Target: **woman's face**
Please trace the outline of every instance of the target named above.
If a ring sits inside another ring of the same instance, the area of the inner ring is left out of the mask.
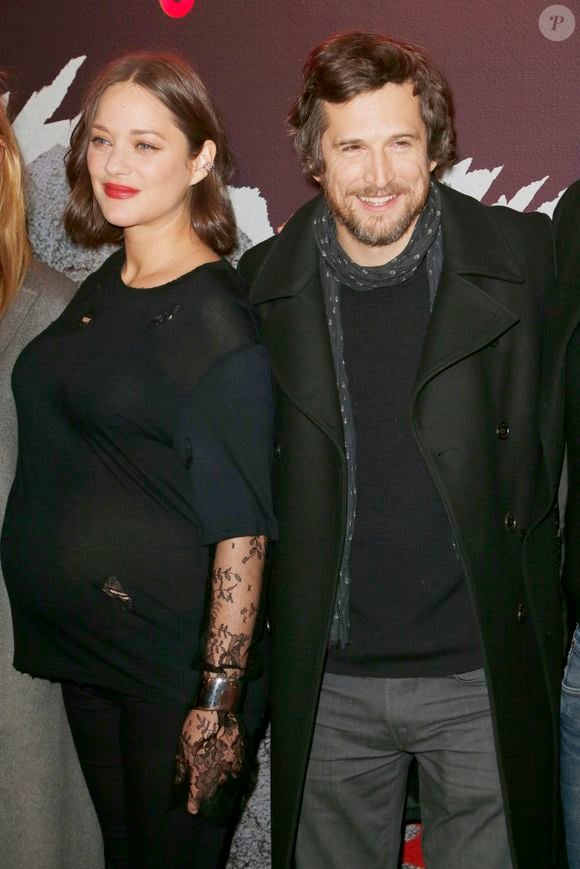
[[[135,227],[158,229],[174,225],[183,219],[189,220],[186,203],[186,197],[190,186],[203,178],[206,173],[202,167],[205,162],[203,151],[194,159],[190,158],[187,139],[177,126],[170,112],[157,98],[141,87],[132,83],[121,83],[108,87],[98,103],[87,152],[87,165],[95,197],[107,221],[126,230]]]

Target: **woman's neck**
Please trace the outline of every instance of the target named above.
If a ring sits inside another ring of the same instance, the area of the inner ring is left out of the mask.
[[[169,224],[163,228],[149,231],[143,227],[131,227],[125,230],[124,237],[126,259],[122,271],[122,279],[126,285],[142,288],[150,288],[163,285],[205,263],[218,260],[219,256],[201,240],[189,224],[178,227]]]

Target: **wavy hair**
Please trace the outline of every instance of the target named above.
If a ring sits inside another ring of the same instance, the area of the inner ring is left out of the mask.
[[[455,135],[451,92],[441,73],[436,69],[423,49],[376,33],[352,31],[335,36],[315,47],[307,58],[303,68],[304,82],[303,92],[294,104],[288,116],[287,126],[292,136],[303,170],[309,174],[319,176],[323,174],[324,166],[321,148],[321,139],[327,124],[323,103],[341,103],[349,101],[360,94],[379,89],[388,83],[401,84],[408,82],[413,84],[413,94],[419,97],[421,114],[428,133],[428,157],[437,163],[439,169],[453,162],[455,155]]]
[[[4,314],[18,293],[29,267],[31,258],[31,250],[26,227],[25,172],[22,157],[2,100],[0,98],[0,318]],[[0,80],[0,92],[4,89]]]
[[[121,242],[124,231],[106,221],[94,196],[87,166],[86,153],[99,101],[106,90],[113,85],[130,82],[141,87],[157,98],[170,111],[177,126],[187,138],[190,158],[197,156],[206,140],[214,141],[217,149],[212,172],[188,190],[188,203],[192,227],[202,241],[220,255],[229,254],[235,245],[236,233],[235,218],[226,188],[233,172],[233,160],[216,111],[202,81],[185,60],[174,53],[140,52],[126,55],[112,61],[93,82],[86,96],[79,120],[73,131],[65,162],[70,191],[64,214],[64,226],[75,242],[90,246]]]

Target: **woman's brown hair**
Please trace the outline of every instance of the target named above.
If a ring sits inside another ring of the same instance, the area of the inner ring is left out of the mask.
[[[190,187],[188,194],[192,227],[202,241],[220,255],[231,253],[236,241],[235,218],[226,188],[233,171],[233,161],[223,130],[206,88],[191,67],[180,56],[170,53],[139,52],[121,57],[111,62],[92,83],[84,102],[80,118],[72,133],[70,147],[65,159],[67,177],[71,188],[64,215],[65,228],[75,242],[91,246],[121,242],[124,231],[106,221],[94,196],[87,167],[86,154],[99,101],[106,90],[113,85],[130,82],[141,87],[157,98],[171,112],[175,122],[188,141],[190,157],[196,157],[206,140],[214,141],[217,149],[212,171],[201,181]]]
[[[324,171],[321,149],[321,138],[326,127],[326,119],[323,102],[336,103],[347,102],[360,94],[376,90],[389,83],[400,84],[412,82],[414,94],[419,98],[422,117],[428,131],[428,155],[440,169],[452,162],[455,155],[455,137],[451,92],[445,80],[421,48],[370,32],[350,32],[333,37],[314,48],[305,62],[303,91],[289,113],[287,126],[293,136],[302,167],[309,174],[320,177]]]
[[[25,171],[22,158],[2,100],[0,98],[0,317],[4,314],[20,289],[30,264],[31,252],[26,226]],[[0,80],[0,92],[4,89]]]

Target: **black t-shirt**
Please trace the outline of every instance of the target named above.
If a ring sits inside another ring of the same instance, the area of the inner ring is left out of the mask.
[[[240,290],[239,279],[225,260],[207,264],[159,288],[140,290],[124,285],[119,274],[124,256],[120,251],[84,283],[63,315],[23,351],[14,368],[13,383],[19,421],[19,459],[2,532],[2,563],[13,611],[16,668],[34,675],[97,684],[141,696],[167,695],[188,701],[197,678],[191,663],[196,656],[207,584],[210,544],[233,536],[276,535],[270,492],[272,407],[270,376],[264,348],[258,344],[254,317]]]
[[[351,554],[351,643],[345,650],[329,650],[327,668],[332,672],[361,676],[392,677],[438,676],[481,667],[481,654],[477,628],[463,568],[454,551],[450,521],[414,438],[411,416],[412,394],[429,318],[429,293],[425,265],[403,284],[367,291],[341,288],[341,314],[344,336],[344,352],[357,441],[357,511]]]

